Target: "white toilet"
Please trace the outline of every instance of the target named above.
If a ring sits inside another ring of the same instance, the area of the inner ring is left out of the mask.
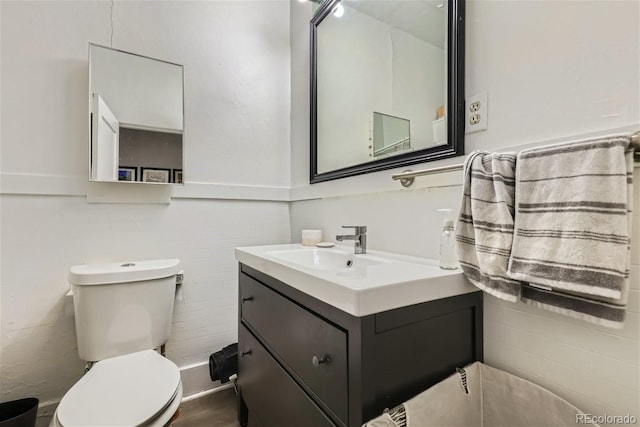
[[[69,280],[72,285],[78,350],[81,359],[94,363],[92,367],[63,397],[50,423],[50,427],[161,427],[167,425],[177,411],[182,398],[182,384],[177,366],[154,350],[164,344],[170,335],[179,259],[170,259],[124,263],[73,266],[70,270]]]

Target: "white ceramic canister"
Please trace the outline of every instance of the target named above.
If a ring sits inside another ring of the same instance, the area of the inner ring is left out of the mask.
[[[309,246],[313,246],[322,241],[322,230],[302,230],[302,237],[301,239],[302,245]]]

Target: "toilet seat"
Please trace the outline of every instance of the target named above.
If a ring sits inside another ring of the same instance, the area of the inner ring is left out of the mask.
[[[179,370],[174,363],[152,350],[143,351],[99,361],[65,394],[56,411],[56,417],[59,424],[65,427],[110,426],[139,426],[146,425],[162,415],[168,420],[174,413],[160,414],[171,406],[178,407],[182,394],[182,390]]]

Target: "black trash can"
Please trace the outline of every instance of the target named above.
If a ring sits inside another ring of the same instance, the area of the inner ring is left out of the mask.
[[[36,422],[36,418],[39,400],[36,398],[25,398],[8,402],[0,403],[0,427],[34,427]]]

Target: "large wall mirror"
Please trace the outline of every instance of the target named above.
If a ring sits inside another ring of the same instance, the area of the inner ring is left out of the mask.
[[[164,183],[183,184],[183,175],[184,116],[183,111],[183,66],[176,64],[98,45],[89,44],[90,181]]]
[[[464,0],[327,0],[317,8],[311,23],[311,183],[319,182],[464,154]]]

